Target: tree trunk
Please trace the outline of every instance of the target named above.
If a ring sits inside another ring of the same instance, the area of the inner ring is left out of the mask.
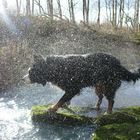
[[[88,25],[89,21],[89,0],[87,0],[86,9],[86,22]]]
[[[114,0],[112,0],[112,24],[114,28],[115,22],[115,13],[114,9],[115,5]]]
[[[100,25],[100,0],[98,0],[98,14],[97,23],[99,27]]]
[[[30,15],[31,13],[30,4],[30,0],[26,0],[26,15]]]
[[[86,20],[86,16],[85,12],[86,8],[86,0],[83,0],[83,21],[85,24]]]
[[[20,12],[20,6],[21,6],[19,2],[19,0],[16,0],[16,4],[17,14],[18,16]],[[21,2],[21,1],[20,0],[20,2]]]
[[[135,7],[134,20],[134,31],[137,32],[139,31],[139,4],[140,0],[135,0]]]
[[[41,14],[41,4],[40,0],[38,0],[38,2],[39,8],[38,6],[39,10],[39,14]]]
[[[89,22],[89,0],[83,0],[83,19],[84,23],[88,24]]]
[[[115,7],[114,11],[116,12],[114,14],[115,18],[114,16],[115,23],[114,21],[115,25],[115,29],[117,26],[117,9],[118,3],[117,5],[117,0],[115,0]]]
[[[34,15],[34,6],[35,2],[36,1],[32,0],[32,15]]]
[[[72,18],[72,22],[75,23],[75,18],[74,11],[74,7],[73,0],[71,0],[71,6]]]
[[[122,28],[124,16],[124,0],[120,0],[119,14],[119,18],[120,28]]]
[[[73,0],[68,0],[68,5],[69,9],[70,19],[74,24],[75,22],[75,18],[74,11],[74,7]]]
[[[47,6],[48,14],[53,20],[53,0],[47,0]]]
[[[112,24],[114,29],[118,28],[117,27],[117,0],[112,0]]]
[[[62,19],[62,10],[60,0],[57,0],[58,7],[59,15],[60,19]]]
[[[108,21],[112,23],[112,4],[111,6],[112,2],[111,4],[112,0],[105,0],[106,12]],[[109,10],[109,15],[108,13]]]

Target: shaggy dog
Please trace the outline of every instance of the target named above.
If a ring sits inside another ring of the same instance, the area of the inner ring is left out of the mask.
[[[65,93],[62,97],[58,102],[58,103],[51,108],[51,111],[55,112],[56,111],[61,107],[62,107],[69,103],[72,98],[76,95],[79,94],[81,89],[87,87],[93,86],[95,87],[95,91],[97,95],[99,98],[96,105],[97,110],[99,110],[102,102],[103,97],[105,96],[108,101],[108,106],[107,113],[111,113],[113,108],[115,92],[120,87],[121,83],[121,81],[134,81],[134,82],[140,78],[140,76],[139,72],[132,73],[122,66],[119,60],[114,57],[110,55],[101,53],[96,53],[98,54],[77,55],[59,56],[50,56],[46,58],[46,60],[41,56],[34,56],[34,62],[33,66],[29,69],[29,73],[28,76],[31,83],[38,83],[43,85],[44,87],[46,84],[46,82],[50,82],[65,91]]]

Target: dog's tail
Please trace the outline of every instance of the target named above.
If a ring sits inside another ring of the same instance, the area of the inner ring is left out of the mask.
[[[124,67],[120,65],[119,68],[119,75],[121,80],[128,81],[128,82],[133,81],[135,83],[139,78],[140,80],[140,69],[137,70],[137,72],[132,72],[128,70]]]

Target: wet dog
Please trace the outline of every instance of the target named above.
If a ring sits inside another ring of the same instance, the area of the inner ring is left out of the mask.
[[[79,94],[81,89],[87,87],[91,87],[89,86],[95,87],[95,91],[97,95],[99,98],[96,105],[97,110],[99,110],[102,102],[103,97],[105,96],[108,101],[108,106],[107,113],[111,113],[113,107],[115,94],[117,90],[120,86],[121,85],[121,81],[132,81],[134,82],[140,78],[140,76],[139,72],[131,73],[133,72],[128,71],[125,67],[121,65],[120,61],[114,57],[110,55],[101,53],[96,53],[98,54],[77,55],[59,56],[51,56],[46,58],[46,60],[41,56],[40,55],[36,56],[34,56],[34,62],[33,66],[29,69],[29,74],[25,77],[28,77],[31,83],[35,83],[42,84],[44,87],[46,84],[46,82],[50,82],[65,91],[65,93],[62,97],[58,102],[58,103],[51,108],[51,111],[55,112],[56,111],[61,107],[62,107],[69,103],[72,98],[76,95]]]

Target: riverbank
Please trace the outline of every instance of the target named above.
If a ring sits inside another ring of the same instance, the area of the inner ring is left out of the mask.
[[[132,39],[131,33],[119,32],[114,33],[110,32],[102,32],[95,29],[94,25],[88,26],[80,24],[75,24],[69,23],[65,21],[61,21],[49,20],[44,17],[28,17],[20,16],[11,18],[11,23],[16,27],[15,30],[8,28],[4,22],[0,23],[1,30],[0,41],[0,91],[11,87],[19,84],[21,78],[25,74],[29,67],[32,63],[32,57],[34,53],[40,53],[45,56],[48,55],[56,55],[75,54],[96,53],[101,52],[110,54],[117,57],[123,64],[125,66],[130,69],[134,69],[140,66],[140,48],[138,44],[134,43]]]

